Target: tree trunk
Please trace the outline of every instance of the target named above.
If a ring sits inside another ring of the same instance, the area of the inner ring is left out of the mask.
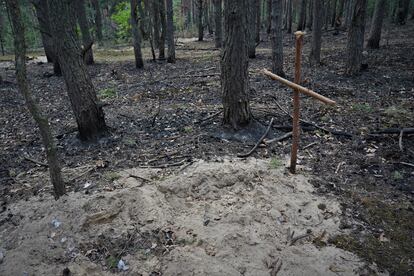
[[[75,37],[75,31],[71,23],[71,0],[49,0],[49,5],[51,24],[52,35],[67,88],[68,93],[78,127],[80,139],[86,141],[94,141],[107,129],[102,108],[97,102],[97,98],[95,89],[89,76],[85,65],[82,59],[80,47]]]
[[[249,100],[248,65],[248,58],[247,54],[248,48],[247,42],[248,38],[247,21],[247,10],[248,0],[224,0],[224,15],[225,37],[224,49],[221,61],[221,74],[224,116],[223,122],[225,126],[229,126],[236,130],[246,126],[250,123],[252,117]]]
[[[26,63],[26,57],[25,32],[23,24],[23,20],[20,9],[16,0],[6,0],[7,7],[10,15],[14,36],[16,68],[16,76],[20,93],[24,96],[26,104],[28,109],[39,128],[42,139],[46,152],[49,168],[49,172],[52,184],[54,188],[54,192],[55,200],[66,193],[65,184],[62,177],[56,149],[47,118],[42,115],[40,110],[32,96],[29,88],[29,84],[27,80]]]
[[[140,31],[138,25],[138,10],[137,12],[138,5],[138,1],[142,1],[140,0],[130,0],[131,10],[131,23],[133,39],[133,43],[135,60],[135,64],[136,68],[142,68],[145,66],[144,65],[141,48],[141,36]]]
[[[283,77],[285,76],[283,69],[283,35],[282,26],[283,22],[282,15],[282,0],[272,0],[271,27],[271,37],[272,59],[272,69],[273,73]]]
[[[154,0],[150,2],[152,2],[153,12],[153,38],[154,44],[156,49],[159,49],[160,45],[160,24],[161,26],[160,17],[160,13],[159,0]]]
[[[300,31],[304,30],[304,26],[306,13],[306,0],[301,0],[300,8],[299,19],[298,23],[297,30]]]
[[[257,10],[256,19],[256,43],[260,43],[261,37],[260,39],[261,23],[261,0],[256,0],[256,12]]]
[[[198,41],[203,41],[204,37],[204,33],[203,16],[203,0],[197,0],[198,16]]]
[[[267,34],[270,34],[271,32],[271,24],[272,18],[271,20],[272,6],[272,0],[266,0],[267,2]]]
[[[377,0],[376,3],[374,13],[372,20],[371,27],[367,44],[367,47],[370,48],[374,49],[379,48],[381,37],[381,33],[383,21],[383,18],[385,14],[386,4],[386,0]]]
[[[223,37],[222,30],[222,0],[213,0],[214,2],[214,11],[215,17],[214,15],[215,21],[215,47],[217,48],[221,48],[222,46]]]
[[[173,0],[166,0],[167,18],[167,35],[168,53],[167,62],[170,63],[175,63],[176,61],[175,51],[174,30],[174,23],[173,4]]]
[[[248,0],[248,34],[248,57],[251,58],[255,58],[256,56],[256,33],[257,13],[256,4],[257,0]]]
[[[5,55],[4,44],[4,35],[5,31],[4,18],[2,12],[0,12],[0,41],[1,51],[3,56]],[[1,84],[2,82],[3,81],[0,81]],[[0,79],[1,80],[1,77]]]
[[[288,0],[287,9],[288,9],[287,12],[287,33],[292,33],[292,29],[293,15],[293,0]]]
[[[89,65],[93,64],[94,62],[92,47],[89,47],[93,42],[92,38],[90,34],[89,25],[87,17],[85,4],[85,0],[76,0],[76,13],[78,21],[82,36],[83,45],[84,49],[90,48],[86,51],[84,58],[86,64]]]
[[[335,25],[336,16],[337,8],[337,0],[333,0],[333,10],[331,20],[331,27],[334,27]]]
[[[159,45],[159,59],[161,60],[165,60],[165,45],[167,29],[166,13],[165,8],[165,0],[158,0],[159,2],[160,19],[161,23],[161,33]]]
[[[322,32],[322,8],[321,1],[324,1],[322,0],[313,0],[313,12],[314,16],[313,17],[312,38],[311,46],[310,61],[311,65],[319,65],[320,63],[321,40]]]
[[[312,30],[313,20],[313,0],[310,0],[308,1],[307,14],[306,27],[308,30]]]
[[[347,53],[346,74],[351,75],[355,75],[360,71],[362,60],[362,56],[364,41],[365,21],[367,0],[354,0],[353,12],[351,13],[353,14],[348,34],[347,49]]]
[[[94,8],[95,12],[95,23],[97,40],[100,42],[102,42],[103,38],[103,33],[102,31],[103,27],[102,18],[101,9],[100,5],[99,0],[91,0],[93,8]]]
[[[39,24],[40,31],[43,45],[48,62],[53,62],[54,75],[61,76],[61,71],[57,56],[55,53],[55,51],[53,43],[53,39],[51,35],[49,9],[46,1],[40,0],[33,0],[32,2],[35,8]]]
[[[397,18],[397,23],[401,25],[407,24],[406,23],[406,22],[408,15],[409,10],[410,0],[400,0],[398,1]]]

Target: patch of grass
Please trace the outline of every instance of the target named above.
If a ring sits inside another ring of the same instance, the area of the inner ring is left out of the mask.
[[[404,178],[402,173],[399,171],[394,171],[392,174],[392,179],[395,180],[402,180]]]
[[[187,133],[192,133],[194,130],[192,126],[185,126],[184,128],[184,132]]]
[[[104,174],[104,178],[112,182],[119,179],[121,177],[118,173],[114,172],[107,172]]]
[[[107,88],[100,90],[99,93],[100,98],[105,99],[109,98],[113,98],[117,96],[117,92],[115,88]]]
[[[109,269],[113,269],[117,267],[118,260],[113,256],[109,256],[106,260],[106,264]]]
[[[274,158],[271,159],[270,164],[270,168],[272,169],[276,169],[280,168],[283,164],[282,160],[279,159],[274,157]]]
[[[367,103],[357,103],[352,105],[352,110],[357,111],[369,113],[372,113],[373,111],[373,110],[372,106]]]
[[[382,114],[383,123],[387,126],[391,126],[396,125],[398,126],[407,124],[412,118],[414,114],[402,106],[389,106]]]
[[[377,263],[379,267],[387,269],[391,275],[410,275],[414,268],[414,264],[411,257],[414,256],[414,223],[414,212],[410,203],[395,203],[391,204],[385,203],[375,198],[370,197],[369,199],[365,198],[361,198],[362,207],[360,210],[362,220],[368,225],[382,231],[364,232],[357,230],[349,235],[339,235],[330,239],[329,242],[340,248],[353,252],[357,254],[368,261]],[[382,239],[381,235],[387,239]]]

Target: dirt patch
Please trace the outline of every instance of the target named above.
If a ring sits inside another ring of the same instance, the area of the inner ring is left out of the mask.
[[[1,250],[4,256],[0,269],[2,275],[59,275],[66,267],[76,275],[111,275],[115,273],[124,273],[130,275],[267,275],[280,269],[279,275],[363,275],[375,269],[374,265],[369,266],[356,255],[327,244],[328,239],[339,234],[348,234],[340,228],[341,206],[333,197],[317,195],[304,176],[288,174],[282,165],[276,169],[270,160],[249,159],[244,161],[224,158],[213,162],[198,161],[171,174],[158,169],[130,169],[120,172],[113,191],[102,191],[89,194],[76,192],[55,201],[49,196],[36,197],[11,204],[6,212],[1,213]],[[128,268],[123,272],[118,266],[121,259]]]

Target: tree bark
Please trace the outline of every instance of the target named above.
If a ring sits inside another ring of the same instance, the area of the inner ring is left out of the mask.
[[[247,42],[248,38],[247,21],[247,10],[248,0],[226,0],[224,3],[224,15],[225,39],[224,48],[221,61],[221,74],[224,117],[223,122],[225,126],[229,126],[236,130],[247,126],[251,121],[252,116],[249,101],[248,65],[248,58],[247,54],[248,48]]]
[[[248,0],[248,34],[249,32],[248,39],[248,57],[251,58],[255,58],[256,56],[256,33],[257,13],[256,4],[257,0]]]
[[[272,7],[272,0],[266,0],[267,2],[267,34],[270,34],[271,32],[271,25],[272,17],[271,19]]]
[[[78,21],[82,36],[83,45],[84,49],[85,49],[90,46],[93,41],[90,32],[89,27],[89,23],[87,17],[85,4],[85,0],[76,0],[76,13]],[[84,58],[84,60],[87,65],[90,65],[94,63],[93,52],[92,47],[90,47],[86,52]]]
[[[293,0],[288,0],[287,9],[287,33],[292,33],[292,29],[293,15]]]
[[[100,5],[99,0],[91,0],[93,8],[94,8],[95,12],[95,23],[97,40],[100,42],[102,42],[103,38],[103,29],[102,16],[101,9]]]
[[[401,25],[407,24],[406,23],[406,22],[408,15],[409,10],[410,0],[400,0],[398,1],[397,18],[397,23]]]
[[[173,17],[174,19],[173,8],[173,0],[166,0],[167,16],[167,39],[168,51],[167,62],[170,63],[175,63],[176,61],[175,49],[174,32],[174,22]]]
[[[198,16],[198,41],[203,41],[204,37],[204,33],[203,16],[203,0],[197,0]]]
[[[214,15],[215,21],[215,47],[217,48],[221,48],[222,46],[223,39],[222,28],[222,0],[213,0],[214,2],[214,11],[215,17]]]
[[[321,17],[322,12],[321,1],[323,0],[313,0],[313,12],[314,16],[313,17],[312,38],[311,46],[310,61],[311,65],[319,65],[320,63],[321,40],[322,34],[322,15]]]
[[[27,79],[26,60],[26,52],[25,33],[20,8],[18,5],[18,1],[14,0],[6,0],[7,7],[9,11],[14,35],[16,71],[16,76],[20,93],[24,96],[27,107],[33,118],[38,125],[44,146],[45,146],[49,169],[49,172],[52,184],[54,188],[54,192],[55,200],[66,193],[65,184],[62,177],[56,149],[47,118],[41,114],[40,110],[32,96],[29,88],[29,84]]]
[[[53,66],[54,74],[61,77],[61,71],[57,56],[55,53],[55,51],[53,43],[53,39],[51,34],[50,23],[49,9],[46,1],[38,0],[33,0],[32,3],[35,8],[39,25],[43,45],[48,62],[53,62]]]
[[[256,43],[259,43],[261,39],[260,37],[261,25],[261,0],[256,0],[256,12],[257,10],[256,19]]]
[[[282,26],[283,22],[282,15],[282,0],[272,0],[271,27],[271,37],[272,59],[272,69],[273,73],[283,77],[285,76],[283,69],[283,35]]]
[[[133,39],[133,43],[135,60],[135,64],[136,68],[140,68],[139,69],[144,67],[144,65],[141,48],[141,36],[138,24],[138,1],[142,1],[140,0],[130,0],[131,10],[131,24]]]
[[[159,45],[159,59],[161,60],[165,60],[165,45],[167,29],[166,13],[165,6],[165,0],[158,0],[159,2],[160,19],[161,25],[161,33]]]
[[[297,29],[299,31],[300,31],[304,30],[306,11],[306,0],[301,0],[299,18]]]
[[[354,4],[352,14],[352,18],[348,35],[347,48],[347,52],[346,75],[353,75],[358,74],[361,68],[363,47],[364,45],[365,20],[367,0],[354,0]]]
[[[386,4],[386,0],[377,0],[376,3],[372,20],[371,27],[368,40],[367,43],[367,47],[370,48],[375,49],[379,48],[380,44],[382,27],[383,22],[383,18],[385,14]]]
[[[313,0],[309,0],[307,4],[307,14],[306,27],[308,30],[312,30],[313,20]]]
[[[150,2],[152,2],[153,12],[153,38],[154,44],[156,49],[159,49],[160,45],[160,26],[161,24],[160,19],[160,15],[159,0],[154,0]]]
[[[49,5],[52,34],[56,51],[61,67],[71,104],[76,120],[78,127],[80,139],[86,141],[94,141],[107,130],[104,117],[102,106],[98,104],[97,99],[96,92],[82,59],[80,47],[75,37],[75,32],[70,17],[72,8],[70,7],[72,0],[49,0]]]

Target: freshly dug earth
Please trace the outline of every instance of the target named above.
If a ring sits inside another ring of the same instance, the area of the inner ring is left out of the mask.
[[[326,244],[329,238],[339,234],[347,234],[340,227],[341,207],[335,198],[316,194],[313,187],[304,176],[288,174],[282,164],[253,158],[246,160],[225,158],[210,162],[199,160],[190,166],[186,165],[169,174],[165,170],[137,168],[125,170],[119,173],[113,191],[78,192],[67,195],[57,201],[46,195],[16,202],[10,205],[8,211],[0,214],[0,242],[4,256],[0,269],[0,275],[61,275],[69,270],[74,275],[112,275],[117,273],[128,275],[364,275],[371,272],[380,273],[373,265],[368,265],[354,254]],[[124,271],[116,268],[121,258],[128,268]]]

